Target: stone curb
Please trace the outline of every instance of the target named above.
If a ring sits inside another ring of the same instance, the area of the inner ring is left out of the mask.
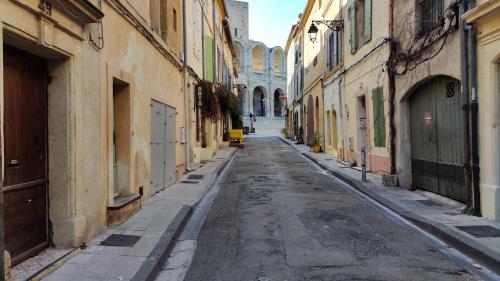
[[[193,205],[187,205],[183,206],[174,219],[169,225],[155,246],[152,251],[131,280],[132,281],[153,281],[161,270],[161,266],[168,258],[176,244],[178,236],[179,237],[192,214],[194,209],[199,203],[208,190],[212,188],[221,173],[231,160],[235,157],[237,150],[235,149],[229,156],[225,162],[225,163],[217,167],[214,171],[215,176],[213,176],[206,189],[203,195],[200,196]]]
[[[161,269],[160,267],[169,256],[175,244],[176,240],[181,233],[192,213],[192,207],[187,205],[182,207],[170,225],[169,225],[152,251],[131,280],[134,281],[153,281]]]
[[[331,174],[365,195],[381,204],[417,226],[423,230],[457,249],[471,258],[487,267],[488,269],[497,274],[500,274],[500,254],[484,246],[453,229],[443,224],[428,219],[410,212],[366,187],[361,181],[339,172],[328,167],[320,161],[305,153],[300,152],[292,143],[280,137],[281,140],[288,145],[298,153],[309,159]]]

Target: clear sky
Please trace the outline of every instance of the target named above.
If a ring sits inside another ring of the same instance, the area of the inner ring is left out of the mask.
[[[280,46],[284,47],[290,30],[292,25],[296,23],[299,15],[303,10],[307,1],[305,0],[242,0],[249,3],[249,18],[250,39],[263,42],[269,47]]]

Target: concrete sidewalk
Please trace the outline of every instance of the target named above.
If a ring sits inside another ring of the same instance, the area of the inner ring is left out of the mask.
[[[478,267],[484,266],[495,273],[500,275],[500,223],[483,218],[466,215],[462,213],[465,205],[432,193],[421,191],[409,191],[405,189],[382,186],[382,177],[368,172],[366,184],[361,181],[361,172],[339,161],[332,156],[324,153],[313,153],[307,145],[298,145],[291,141],[281,138],[286,143],[296,150],[351,186],[400,215],[404,218],[457,249],[474,260]]]
[[[140,210],[120,226],[111,227],[106,230],[87,243],[87,248],[79,251],[58,269],[43,279],[50,281],[63,281],[140,280],[148,280],[153,277],[163,258],[167,257],[175,242],[176,237],[180,234],[194,207],[215,182],[219,174],[237,150],[229,148],[218,151],[211,162],[209,161],[199,169],[184,176],[182,181],[155,195],[145,202]],[[132,247],[104,246],[100,243],[113,234],[117,234],[137,236],[138,241]],[[202,179],[193,179],[190,175],[202,176]]]

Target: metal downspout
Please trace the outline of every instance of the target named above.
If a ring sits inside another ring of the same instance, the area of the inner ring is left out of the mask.
[[[465,23],[462,17],[467,9],[467,1],[462,1],[459,5],[459,24],[460,46],[461,81],[461,85],[463,104],[462,108],[465,112],[464,117],[464,144],[463,142],[464,150],[464,160],[465,180],[466,188],[469,194],[467,201],[468,207],[473,207],[472,200],[472,186],[471,163],[471,152],[470,129],[470,122],[469,115],[470,111],[469,92],[468,65],[468,44],[466,37]]]
[[[191,124],[189,121],[189,99],[188,88],[187,69],[188,65],[187,44],[187,35],[186,26],[187,28],[186,19],[186,0],[183,0],[183,62],[183,85],[184,107],[184,117],[185,151],[185,171],[192,171],[191,166],[190,152],[191,144]]]
[[[389,60],[387,65],[388,67],[388,72],[389,101],[390,105],[389,114],[389,124],[390,128],[389,132],[390,146],[390,162],[391,160],[390,171],[391,175],[397,175],[396,150],[396,137],[395,114],[395,75],[392,70],[392,67],[396,51],[396,46],[393,37],[393,0],[390,0],[389,3],[389,49]]]
[[[472,175],[473,197],[473,201],[474,215],[481,216],[480,187],[480,169],[479,146],[478,110],[479,109],[478,104],[477,89],[478,85],[477,78],[477,30],[474,24],[468,24],[467,27],[468,32],[468,38],[470,62],[470,67],[469,69],[470,73],[471,99],[471,130],[472,138],[471,136],[472,144]],[[469,1],[469,10],[475,8],[475,1]]]
[[[345,146],[346,141],[345,140],[345,122],[344,118],[345,118],[344,114],[344,110],[342,96],[342,79],[339,79],[338,88],[339,108],[339,113],[341,121],[340,131],[341,139],[341,143],[342,153],[341,158],[344,162],[347,158],[346,153],[347,150]]]

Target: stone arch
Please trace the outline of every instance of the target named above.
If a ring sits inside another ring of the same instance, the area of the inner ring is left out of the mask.
[[[435,75],[430,75],[423,78],[419,80],[416,80],[411,86],[407,87],[403,87],[403,89],[399,89],[399,92],[405,93],[403,95],[399,96],[399,102],[407,102],[412,94],[417,90],[424,84],[433,79],[440,77],[449,77],[460,81],[460,77],[455,77],[451,75],[445,74],[433,74]]]
[[[267,53],[266,47],[260,44],[256,44],[252,49],[252,66],[254,69],[263,71],[266,67],[267,56],[266,51]]]
[[[261,86],[256,86],[258,87],[254,88],[253,95],[253,113],[257,116],[262,117],[266,116],[266,93],[265,88]]]
[[[281,88],[277,88],[274,92],[274,116],[277,117],[282,117],[284,116],[285,102],[284,98],[286,98],[284,92]]]
[[[272,61],[273,71],[276,72],[284,72],[284,57],[283,50],[280,48],[276,48],[273,50]]]

